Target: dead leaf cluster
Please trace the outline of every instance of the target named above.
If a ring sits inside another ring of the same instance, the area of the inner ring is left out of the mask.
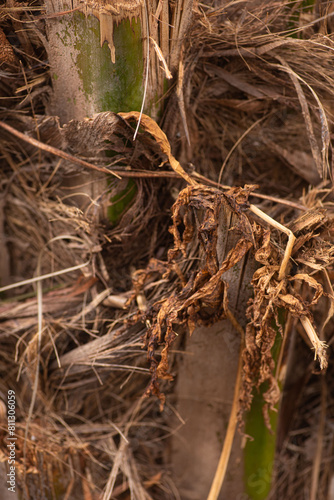
[[[252,389],[254,385],[259,389],[262,384],[267,383],[267,389],[263,396],[270,409],[275,407],[279,399],[280,391],[275,371],[275,367],[272,357],[273,348],[277,334],[284,336],[284,324],[288,315],[299,319],[304,327],[312,348],[322,370],[326,368],[328,363],[325,343],[319,339],[320,333],[316,328],[313,313],[315,307],[322,297],[331,303],[334,299],[332,292],[328,293],[324,288],[326,269],[333,264],[333,246],[327,238],[327,232],[332,223],[327,220],[322,211],[309,210],[290,224],[296,231],[296,239],[292,252],[292,262],[286,278],[282,280],[277,279],[278,262],[277,245],[273,245],[270,231],[261,229],[257,236],[258,248],[255,253],[255,259],[261,267],[256,270],[251,283],[254,290],[254,297],[250,299],[247,314],[249,321],[246,327],[244,359],[244,385],[241,399],[245,409],[249,409],[252,398]],[[315,278],[310,273],[310,267],[306,255],[317,256],[315,264],[319,271]],[[267,405],[264,409],[266,422],[270,423],[267,413]],[[321,233],[325,238],[320,238]],[[327,253],[325,258],[323,252]]]
[[[279,278],[280,263],[284,252],[281,235],[265,227],[263,222],[254,220],[248,209],[247,199],[254,186],[248,186],[244,189],[233,189],[225,193],[202,186],[194,186],[182,191],[173,207],[173,225],[171,229],[174,239],[174,248],[169,251],[167,272],[162,277],[174,280],[167,288],[170,293],[152,306],[143,314],[149,326],[145,338],[153,379],[147,392],[155,394],[164,401],[159,389],[159,379],[171,380],[168,353],[180,329],[186,325],[190,335],[196,326],[203,324],[209,325],[227,317],[231,319],[227,294],[228,284],[224,280],[224,273],[234,266],[249,252],[258,265],[251,282],[254,296],[249,299],[247,314],[248,321],[246,326],[243,374],[243,388],[241,396],[241,411],[249,410],[252,399],[253,387],[259,388],[265,382],[269,385],[264,395],[266,416],[268,407],[273,408],[279,400],[280,392],[276,378],[272,351],[277,334],[283,336],[282,318],[290,315],[297,318],[302,322],[321,369],[325,369],[327,365],[327,355],[324,342],[319,340],[312,312],[322,297],[332,302],[334,295],[325,291],[323,287],[324,279],[319,272],[316,279],[309,274],[308,255],[317,260],[311,264],[324,273],[333,266],[333,244],[327,240],[327,232],[331,224],[324,215],[323,210],[310,210],[291,223],[297,235],[288,272],[284,279]],[[236,231],[239,236],[237,244],[228,252],[222,263],[218,265],[217,245],[220,211],[232,211],[236,218],[236,224],[228,231]],[[158,272],[157,263],[152,263],[145,275],[141,274],[140,288],[135,281],[135,288],[139,294],[153,270]],[[192,252],[198,247],[199,258],[190,266]],[[236,328],[235,334],[240,335]]]

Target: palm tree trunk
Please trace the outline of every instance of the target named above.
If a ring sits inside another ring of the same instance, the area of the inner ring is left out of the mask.
[[[212,484],[227,430],[231,413],[239,362],[241,339],[240,334],[228,318],[208,327],[197,327],[190,338],[186,340],[185,353],[178,369],[178,375],[176,388],[177,410],[185,423],[173,437],[172,450],[172,461],[176,480],[183,500],[202,500],[207,498]],[[229,285],[228,293],[229,309],[242,328],[246,325],[246,307],[250,292],[250,283],[255,267],[255,261],[251,254],[247,254],[243,259],[223,275],[224,281]],[[236,432],[223,486],[218,499],[237,498],[244,493],[244,481],[243,452],[241,444],[241,434]],[[228,252],[236,245],[237,237],[229,230],[235,225],[236,219],[226,208],[221,214],[218,232],[217,253],[219,265],[224,261]]]

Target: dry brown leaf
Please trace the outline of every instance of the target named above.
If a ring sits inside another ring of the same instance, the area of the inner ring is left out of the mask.
[[[321,283],[305,272],[299,272],[282,280],[277,279],[277,267],[278,258],[277,251],[270,241],[267,231],[259,228],[253,231],[259,248],[255,254],[255,258],[265,265],[254,272],[252,283],[255,295],[249,302],[247,313],[249,320],[246,330],[246,346],[243,355],[244,362],[243,389],[241,397],[242,408],[246,409],[250,408],[253,386],[258,387],[265,381],[269,384],[269,388],[264,394],[264,400],[266,404],[264,407],[265,419],[268,419],[268,409],[273,407],[277,402],[279,395],[276,382],[273,375],[274,371],[273,359],[270,351],[278,331],[283,335],[283,328],[280,324],[283,309],[300,319],[315,349],[315,354],[321,369],[325,369],[327,361],[326,346],[320,341],[312,324],[312,307],[317,304],[321,296],[325,294]],[[308,230],[307,238],[294,248],[294,257],[298,263],[303,262],[298,256],[311,254],[315,265],[320,261],[325,253],[328,260],[331,246],[328,241],[321,241],[318,235],[314,235],[310,229],[326,224],[326,218],[322,212],[305,214],[290,225],[298,231]],[[310,301],[306,301],[304,289],[301,297],[300,287],[293,283],[302,281],[316,291]],[[276,323],[276,329],[272,328]]]
[[[154,120],[148,116],[144,114],[140,115],[140,113],[136,111],[125,113],[118,113],[118,115],[127,120],[135,119],[137,123],[140,118],[140,124],[142,128],[153,136],[159,145],[163,153],[167,155],[170,164],[174,171],[178,174],[191,185],[197,185],[197,182],[188,175],[184,170],[180,164],[174,157],[171,152],[171,148],[168,140],[165,134]]]
[[[315,305],[323,294],[324,293],[323,288],[324,287],[311,276],[307,274],[297,274],[289,278],[290,281],[299,280],[303,281],[309,285],[311,287],[315,289],[315,293],[313,298],[309,304],[307,305],[310,306]]]

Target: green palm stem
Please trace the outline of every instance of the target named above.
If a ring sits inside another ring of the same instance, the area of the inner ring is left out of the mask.
[[[245,492],[250,500],[266,500],[271,490],[274,460],[275,456],[277,436],[279,412],[279,404],[276,405],[274,410],[269,410],[270,430],[266,425],[263,414],[264,394],[268,388],[267,383],[263,383],[259,390],[254,390],[253,395],[252,406],[245,419],[245,433],[253,439],[248,439],[244,451],[244,476]],[[281,334],[275,325],[276,335],[275,343],[272,349],[272,357],[277,368],[279,364],[284,344]],[[284,325],[284,312],[280,311],[279,319],[281,324]]]
[[[148,48],[143,39],[142,17],[140,9],[123,13],[123,15],[115,14],[117,6],[115,2],[109,2],[111,11],[98,11],[92,8],[92,2],[86,1],[84,6],[77,1],[72,2],[74,10],[69,11],[69,6],[65,0],[46,1],[48,42],[48,52],[54,91],[50,106],[51,114],[58,115],[62,124],[74,119],[82,120],[102,111],[121,112],[140,110],[144,100],[144,90],[147,83],[147,62]],[[73,198],[84,209],[90,199],[97,199],[104,192],[115,187],[116,180],[92,173],[87,183],[87,175],[73,175],[63,181],[70,186]],[[120,181],[119,186],[121,193],[111,197],[106,207],[102,207],[99,216],[107,216],[112,223],[116,223],[124,210],[129,207],[137,191],[133,181],[124,182]],[[155,115],[156,105],[148,94],[144,110]]]

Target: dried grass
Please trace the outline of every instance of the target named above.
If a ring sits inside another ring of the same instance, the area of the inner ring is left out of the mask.
[[[189,148],[184,141],[180,154],[185,161],[192,162],[198,170],[211,178],[216,179],[217,163],[223,165],[222,180],[223,184],[233,184],[242,178],[242,182],[261,183],[261,189],[284,196],[293,181],[290,170],[315,185],[320,181],[319,172],[330,176],[332,167],[327,164],[327,156],[329,136],[326,122],[333,123],[333,113],[331,101],[334,74],[332,69],[333,47],[332,36],[325,31],[329,18],[311,24],[306,36],[306,27],[296,27],[296,16],[299,23],[304,22],[298,10],[294,11],[294,3],[285,6],[280,2],[226,2],[219,8],[200,4],[198,15],[191,32],[190,51],[184,73],[184,95],[188,124],[193,140]],[[183,137],[182,122],[170,119],[168,113],[175,114],[176,106],[170,107],[165,119],[166,128],[171,130],[170,136],[174,137],[177,130]],[[285,172],[270,183],[267,174],[269,169],[276,172]],[[271,154],[268,166],[268,146]],[[299,153],[304,160],[298,161]],[[314,7],[313,19],[317,15]],[[292,16],[289,22],[289,8]]]

